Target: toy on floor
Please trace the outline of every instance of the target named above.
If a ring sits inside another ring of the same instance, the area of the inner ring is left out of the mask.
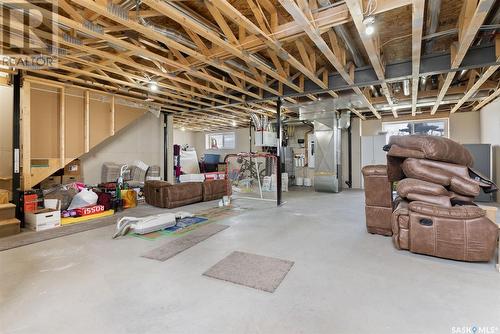
[[[117,221],[117,232],[113,235],[113,239],[114,239],[120,236],[123,236],[130,232],[138,234],[145,234],[175,226],[176,224],[176,214],[170,213],[165,213],[163,214],[153,215],[140,218],[134,217],[123,217]]]

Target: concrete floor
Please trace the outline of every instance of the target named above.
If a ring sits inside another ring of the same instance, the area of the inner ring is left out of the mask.
[[[363,193],[359,191],[346,191],[340,194],[323,194],[311,192],[291,192],[286,194],[287,203],[279,209],[267,204],[262,207],[222,221],[232,227],[165,262],[159,262],[139,257],[143,252],[164,243],[166,239],[150,241],[137,238],[109,239],[115,227],[111,226],[6,251],[0,253],[0,333],[360,333],[452,333],[459,327],[475,326],[500,327],[500,273],[495,271],[493,263],[472,264],[439,259],[395,250],[390,238],[366,234],[364,223]],[[205,277],[202,273],[234,250],[238,250],[295,261],[294,266],[274,294]],[[244,206],[250,205],[241,201],[235,203]],[[498,329],[489,333],[500,333]]]

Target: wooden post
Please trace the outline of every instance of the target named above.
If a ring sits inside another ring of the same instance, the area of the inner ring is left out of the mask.
[[[60,91],[60,96],[59,103],[60,101],[59,112],[59,149],[60,167],[64,169],[65,163],[65,88],[61,86]]]
[[[90,131],[89,127],[90,115],[90,95],[89,90],[85,90],[85,104],[84,125],[84,149],[85,153],[89,152],[90,146]]]
[[[21,139],[22,165],[22,190],[27,190],[31,188],[31,148],[30,125],[30,88],[31,90],[30,82],[25,80],[23,86],[22,90],[21,103],[22,107],[21,114],[22,141]]]

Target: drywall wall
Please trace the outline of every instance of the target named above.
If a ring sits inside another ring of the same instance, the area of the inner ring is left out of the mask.
[[[450,139],[451,139],[463,144],[475,144],[480,143],[481,139],[480,118],[479,112],[456,112],[458,113],[451,114],[449,118],[449,129]]]
[[[12,133],[13,101],[13,90],[11,86],[6,86],[0,85],[0,177],[12,177]]]
[[[138,120],[98,145],[91,151],[81,157],[83,167],[84,179],[87,184],[95,184],[101,182],[101,171],[103,162],[114,162],[118,163],[129,164],[136,160],[141,160],[150,165],[160,165],[163,176],[163,128],[162,121],[151,113],[146,113]]]
[[[500,184],[500,100],[498,98],[480,110],[480,117],[481,143],[492,145],[493,157],[493,179],[495,183]],[[497,192],[497,202],[500,202],[500,196]]]
[[[189,130],[183,131],[179,129],[174,129],[173,139],[174,143],[175,144],[183,146],[187,145],[190,147],[195,147],[196,139],[196,135],[200,132],[188,131]]]

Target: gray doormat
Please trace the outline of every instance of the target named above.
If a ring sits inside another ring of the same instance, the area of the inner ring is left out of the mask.
[[[243,252],[235,251],[206,271],[203,275],[214,278],[250,287],[272,293],[276,290],[295,262]]]
[[[161,246],[151,250],[141,256],[143,257],[160,261],[164,261],[189,248],[197,244],[215,234],[228,228],[230,226],[212,223],[198,228],[188,234],[178,238],[165,244]]]

